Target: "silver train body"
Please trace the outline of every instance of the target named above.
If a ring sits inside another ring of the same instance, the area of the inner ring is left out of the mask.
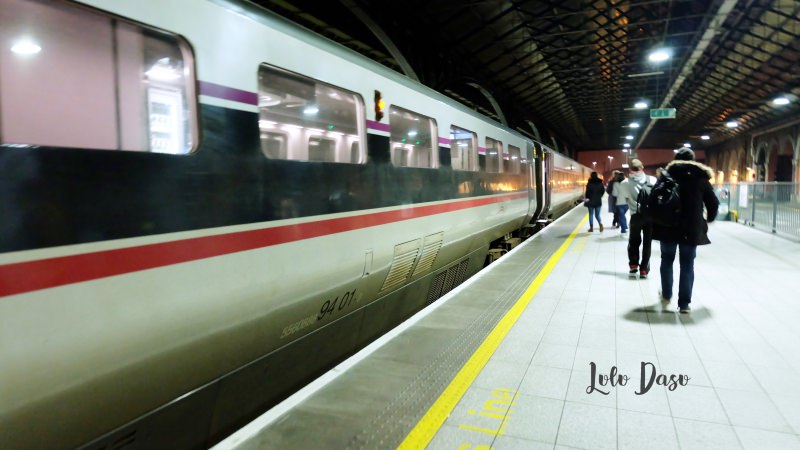
[[[0,0],[0,365],[0,448],[201,448],[220,439],[482,269],[489,255],[546,220],[564,213],[580,201],[589,169],[365,58],[249,4],[219,0],[56,1]]]

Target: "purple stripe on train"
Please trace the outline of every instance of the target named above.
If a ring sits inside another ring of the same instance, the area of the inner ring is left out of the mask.
[[[479,146],[478,149],[478,153],[481,154],[485,154],[486,152],[486,148],[482,147]]]
[[[451,144],[451,140],[449,138],[439,137],[438,138],[438,143],[440,144],[449,145]]]
[[[386,124],[370,120],[367,120],[367,128],[380,131],[389,132],[390,128],[388,124]]]
[[[198,81],[199,94],[202,95],[224,99],[247,104],[254,105],[258,105],[258,97],[257,93],[247,91],[229,87],[205,81]]]

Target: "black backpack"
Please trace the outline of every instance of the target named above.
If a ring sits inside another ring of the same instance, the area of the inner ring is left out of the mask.
[[[647,196],[646,202],[642,203],[643,208],[639,209],[647,219],[656,224],[669,227],[676,227],[680,225],[681,221],[681,202],[679,194],[679,185],[666,171],[662,171],[661,175]]]
[[[636,211],[632,211],[632,214],[641,213],[643,214],[646,210],[650,195],[654,186],[650,181],[651,177],[646,175],[645,181],[640,187],[637,195],[636,202],[637,206]]]

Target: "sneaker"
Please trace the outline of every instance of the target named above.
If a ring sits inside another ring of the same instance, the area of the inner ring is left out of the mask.
[[[622,229],[621,234],[627,234],[627,230],[623,230]]]
[[[636,275],[638,271],[638,266],[634,265],[629,265],[629,277],[636,277]]]
[[[588,230],[588,232],[593,232],[593,228],[590,227]]]
[[[639,275],[640,279],[646,279],[648,274],[648,270],[644,269],[642,269],[639,271]]]
[[[604,227],[602,223],[600,223],[599,226],[599,231],[602,232],[604,231]]]
[[[678,308],[680,314],[688,314],[690,313],[690,309],[689,305],[685,305],[687,306],[682,306]]]
[[[659,297],[661,301],[666,302],[670,302],[671,300],[671,298],[668,298],[664,296],[661,290],[659,290]]]

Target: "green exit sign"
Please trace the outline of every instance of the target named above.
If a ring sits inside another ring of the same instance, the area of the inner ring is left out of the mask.
[[[650,109],[650,119],[674,119],[676,116],[676,108],[661,108],[659,109]]]
[[[631,158],[637,158],[638,156],[638,154],[634,153],[630,153],[629,156]]]

